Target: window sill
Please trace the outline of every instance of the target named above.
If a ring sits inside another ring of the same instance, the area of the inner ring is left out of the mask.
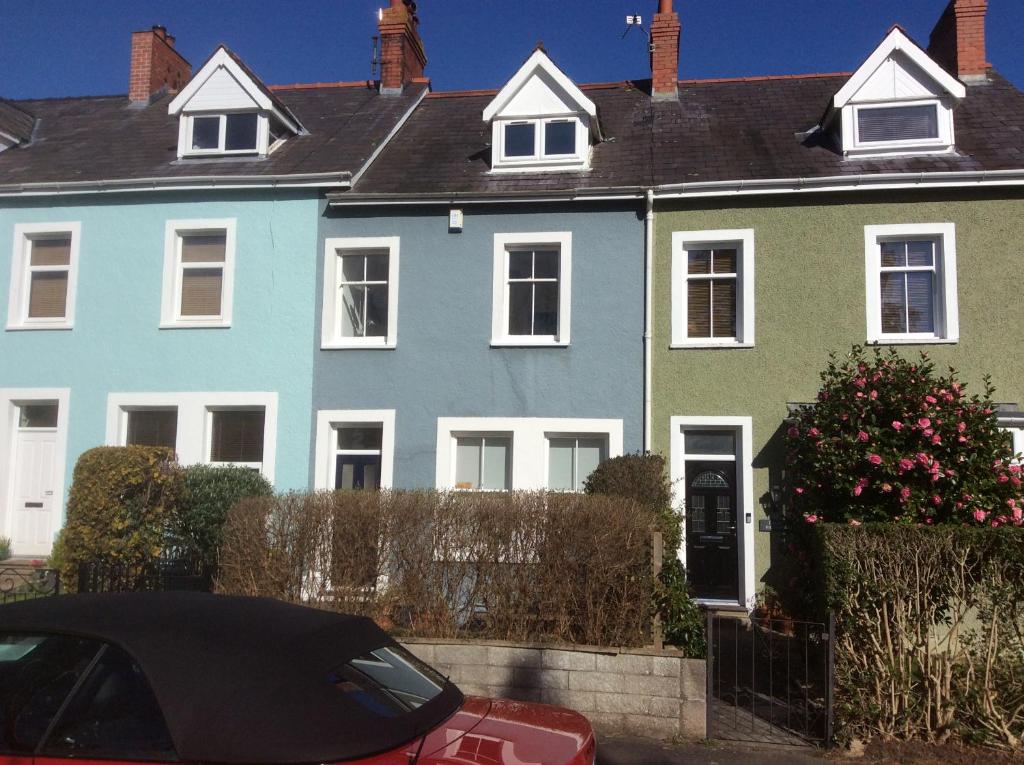
[[[749,612],[748,608],[736,601],[718,599],[704,598],[694,598],[698,604],[710,610],[719,611]]]
[[[498,348],[503,347],[551,348],[556,348],[569,347],[569,340],[562,341],[548,338],[542,339],[533,339],[526,337],[505,337],[501,338],[492,338],[489,346]]]
[[[184,329],[229,329],[231,326],[230,322],[216,321],[197,321],[193,322],[163,322],[159,325],[159,329],[163,330]]]
[[[725,342],[703,341],[696,340],[694,341],[674,342],[668,347],[671,349],[713,349],[752,348],[756,346],[753,342]]]
[[[49,330],[66,331],[73,329],[73,323],[69,323],[35,324],[28,323],[24,324],[8,324],[5,331],[45,331]]]
[[[343,342],[340,341],[336,342],[321,343],[320,350],[395,350],[397,346],[397,342],[385,342],[365,343]]]
[[[959,343],[959,338],[924,337],[906,336],[879,336],[877,337],[870,337],[866,340],[868,345],[950,345]]]

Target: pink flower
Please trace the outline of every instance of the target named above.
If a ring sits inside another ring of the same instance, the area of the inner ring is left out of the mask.
[[[917,453],[915,456],[918,463],[924,465],[928,465],[931,461],[927,454],[922,453]]]
[[[931,404],[933,404],[937,403],[937,399],[934,396],[928,395],[925,396],[925,401]]]
[[[866,386],[866,378],[855,378],[853,381],[854,385],[862,389]]]
[[[899,467],[901,472],[906,471],[912,470],[914,466],[914,462],[909,459],[904,458],[899,461]]]
[[[818,520],[818,516],[814,514],[810,514],[805,517],[806,522],[811,523],[816,523]]]
[[[933,505],[937,506],[941,505],[942,500],[941,499],[938,495],[934,495],[931,497],[931,501]]]
[[[877,454],[870,454],[868,458],[869,462],[874,465],[878,465],[882,464],[882,457]]]
[[[941,444],[941,437],[937,434],[936,434],[931,437],[931,442],[933,445],[937,445]]]
[[[864,398],[864,393],[861,391],[857,391],[855,395],[858,398]]]
[[[957,431],[961,433],[965,431],[967,426],[965,422],[961,421],[957,423]]]
[[[898,420],[896,420],[891,423],[892,428],[896,430],[896,431],[900,431],[904,426],[902,422]]]
[[[869,398],[872,400],[877,400],[878,396],[878,391],[873,389],[869,392]]]
[[[850,519],[848,522],[850,526],[857,527],[861,525],[861,521],[860,521],[856,519]]]
[[[1011,476],[1010,478],[1010,482],[1016,487],[1020,487],[1021,485],[1021,480],[1019,477],[1015,476]]]
[[[858,440],[862,442],[867,442],[869,439],[869,434],[864,431],[859,431],[857,435]]]
[[[1016,506],[1016,500],[1012,498],[1011,498],[1007,500],[1007,505],[1011,508],[1017,507]]]
[[[799,431],[797,427],[791,426],[787,431],[787,435],[792,438],[795,438],[799,436]]]
[[[886,482],[881,485],[881,488],[883,492],[887,493],[891,492],[892,488],[892,486],[890,483]]]
[[[795,493],[799,495],[803,494],[805,490],[804,489],[803,487],[796,487],[795,489]]]
[[[999,483],[1005,483],[1009,481],[1009,477],[1005,474],[1000,474],[997,479]]]
[[[984,522],[987,515],[985,511],[980,509],[976,509],[973,513],[974,520],[980,523]]]
[[[922,435],[926,437],[930,437],[934,434],[934,430],[931,428],[926,428],[922,431]]]
[[[963,444],[968,442],[967,438],[961,435],[962,436],[958,436],[957,440],[959,444],[960,443]]]
[[[930,427],[931,423],[930,419],[926,417],[923,417],[918,419],[917,423],[920,428],[926,428]]]
[[[1021,525],[1024,520],[1024,510],[1019,507],[1015,507],[1012,511],[1012,517],[1015,525]]]
[[[816,438],[820,436],[820,430],[815,427],[811,427],[808,433],[811,437]]]
[[[1021,468],[1019,464],[1014,464],[1010,465],[1008,469],[1010,473],[1016,475],[1021,472]]]
[[[909,499],[911,491],[909,487],[903,487],[900,491],[900,497],[902,502],[906,502]]]

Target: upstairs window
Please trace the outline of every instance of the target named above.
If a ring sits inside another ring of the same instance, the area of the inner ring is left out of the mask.
[[[937,104],[878,107],[873,108],[861,107],[857,108],[857,121],[858,139],[860,143],[931,140],[939,138]]]
[[[12,261],[11,286],[9,301],[8,329],[70,329],[73,324],[79,223],[66,224],[23,224],[15,226],[16,247]]]
[[[189,154],[241,154],[258,152],[258,137],[260,116],[256,112],[246,113],[210,115],[193,115],[188,118],[190,126]]]
[[[325,243],[321,345],[323,349],[367,348],[390,349],[397,344],[397,321],[399,237],[365,237],[328,239]]]
[[[501,123],[500,133],[501,139],[500,164],[519,162],[570,161],[580,161],[579,153],[577,148],[580,142],[581,125],[579,118],[563,118],[520,120]]]
[[[492,345],[566,345],[569,341],[569,314],[571,267],[571,233],[554,233],[550,234],[495,234],[495,272],[492,327]]]
[[[161,328],[218,327],[230,327],[232,310],[235,223],[233,219],[218,220],[168,221],[166,235],[164,284]]]

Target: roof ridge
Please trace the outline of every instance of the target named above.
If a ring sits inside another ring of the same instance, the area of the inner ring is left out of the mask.
[[[746,76],[736,77],[679,80],[679,84],[726,83],[802,79],[826,78],[833,77],[850,76],[854,73],[848,72],[809,73],[774,75]]]
[[[282,84],[268,85],[267,88],[272,91],[294,90],[317,89],[339,88],[346,87],[371,87],[375,84],[370,80],[361,80],[359,81],[346,81],[324,82],[304,83]]]

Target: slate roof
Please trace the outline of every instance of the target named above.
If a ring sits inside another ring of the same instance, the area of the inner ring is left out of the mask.
[[[987,83],[968,86],[967,96],[955,112],[957,154],[881,159],[844,159],[828,135],[811,132],[823,118],[832,98],[851,75],[839,74],[680,82],[679,101],[651,101],[648,81],[584,88],[597,105],[607,141],[594,146],[591,171],[491,173],[489,163],[491,132],[480,116],[493,94],[430,94],[353,189],[331,196],[338,199],[406,194],[423,196],[453,194],[492,195],[559,191],[583,193],[608,187],[631,187],[699,182],[810,178],[872,173],[904,173],[1024,169],[1024,95],[995,72]]]
[[[35,122],[35,118],[11,102],[0,98],[0,133],[8,135],[22,142],[28,141],[31,137]]]
[[[268,176],[326,173],[357,173],[428,86],[414,83],[399,96],[382,96],[369,85],[322,86],[313,88],[293,87],[274,90],[274,95],[295,115],[310,134],[295,136],[266,158],[210,158],[177,160],[178,118],[166,113],[172,95],[164,95],[145,107],[131,105],[126,96],[93,97],[16,101],[13,105],[38,117],[39,124],[31,144],[0,153],[0,186],[47,182],[126,181],[143,179],[239,176]]]

